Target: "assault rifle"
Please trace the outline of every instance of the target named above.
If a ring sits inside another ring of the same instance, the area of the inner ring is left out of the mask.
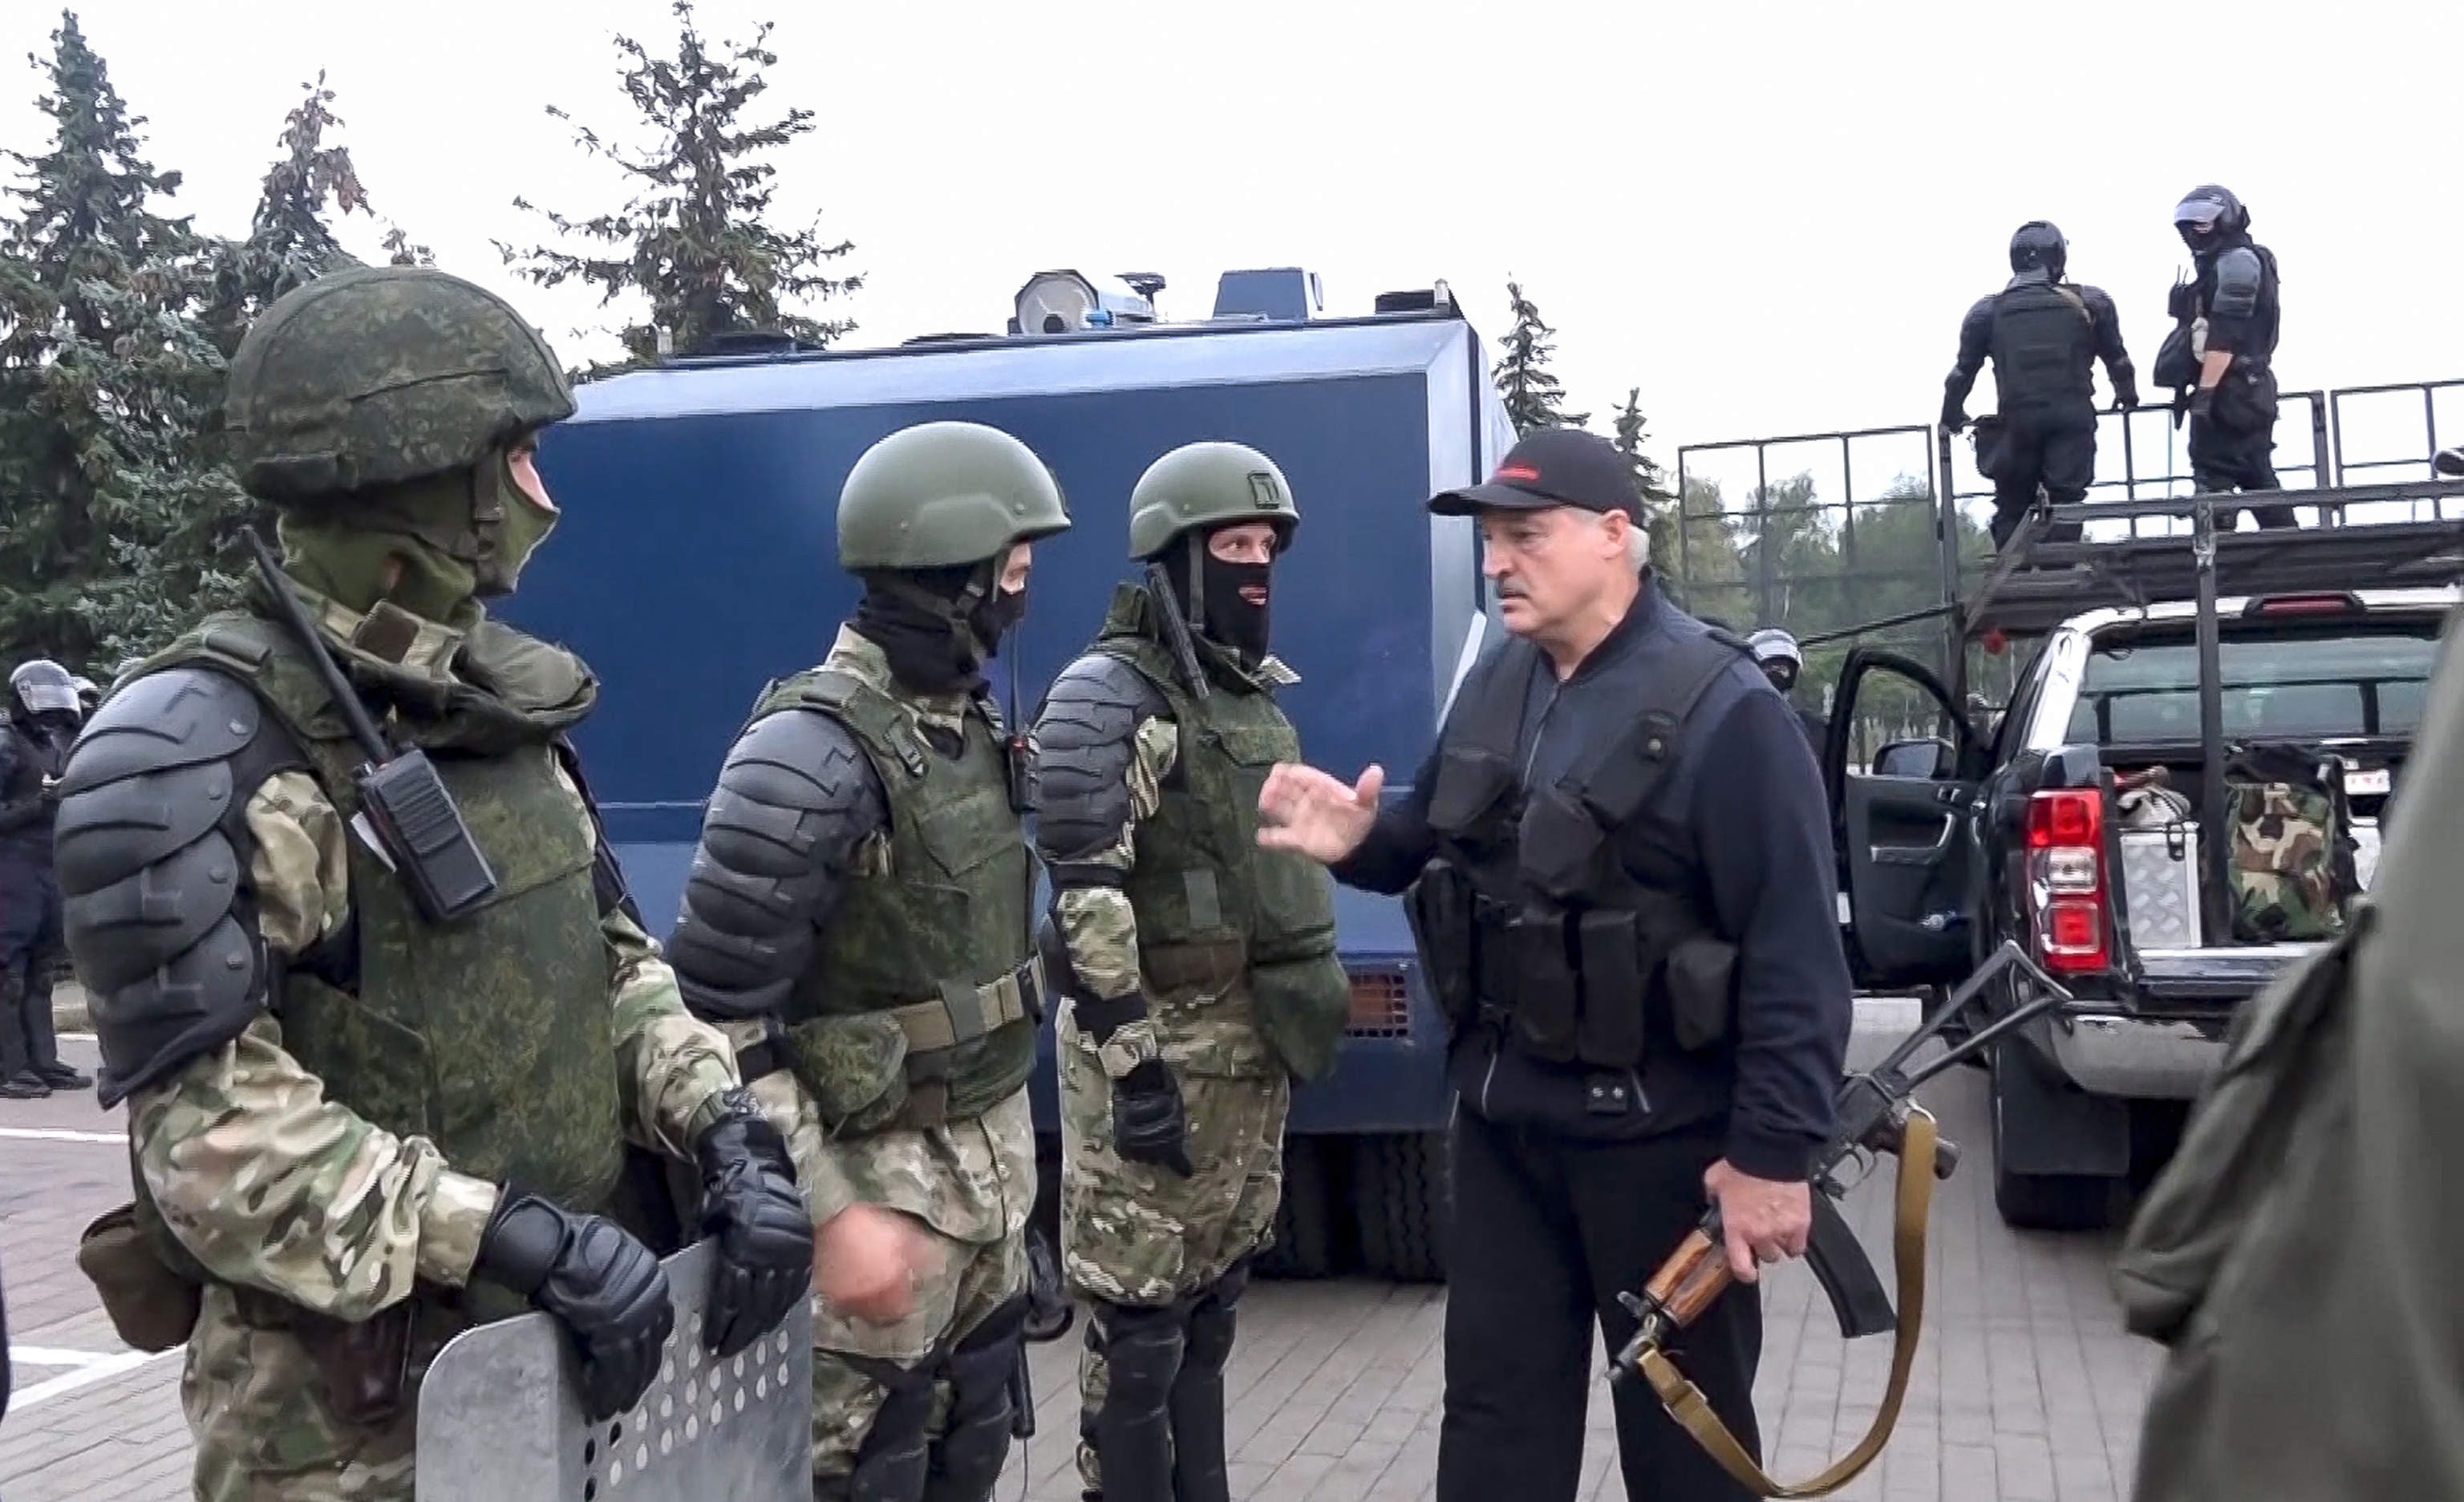
[[[1896,1419],[1914,1357],[1922,1317],[1925,1233],[1932,1180],[1951,1175],[1961,1155],[1955,1143],[1938,1137],[1933,1119],[1912,1097],[1924,1082],[1977,1056],[2073,998],[2068,991],[2029,959],[2017,942],[2008,941],[1878,1066],[1847,1078],[1835,1099],[1835,1132],[1816,1161],[1811,1177],[1813,1218],[1806,1257],[1847,1339],[1895,1331],[1892,1379],[1873,1426],[1859,1447],[1824,1474],[1799,1487],[1782,1487],[1763,1473],[1661,1348],[1670,1337],[1695,1320],[1733,1281],[1716,1203],[1639,1294],[1620,1293],[1618,1301],[1640,1322],[1634,1336],[1617,1353],[1609,1372],[1613,1384],[1646,1380],[1679,1421],[1738,1480],[1765,1496],[1817,1496],[1848,1484],[1879,1455]],[[1847,1189],[1838,1170],[1886,1152],[1899,1159],[1896,1260],[1902,1304],[1896,1314],[1870,1260],[1837,1208]],[[1913,1068],[1908,1062],[2003,976],[2013,969],[2025,974],[2035,992],[2007,1013]]]

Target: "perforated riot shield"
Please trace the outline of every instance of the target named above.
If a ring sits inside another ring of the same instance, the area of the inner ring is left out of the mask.
[[[607,1424],[583,1423],[570,1344],[546,1314],[527,1315],[468,1331],[448,1343],[432,1364],[418,1395],[416,1494],[423,1502],[485,1498],[527,1502],[808,1502],[812,1358],[810,1303],[799,1303],[779,1326],[738,1356],[715,1362],[702,1341],[701,1324],[713,1252],[705,1241],[665,1260],[678,1321],[659,1375],[636,1408]]]

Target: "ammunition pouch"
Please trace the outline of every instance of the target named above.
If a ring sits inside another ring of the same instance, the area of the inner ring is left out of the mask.
[[[788,1065],[814,1100],[829,1134],[862,1136],[888,1129],[928,1129],[952,1121],[954,1098],[965,1116],[965,1098],[986,1093],[998,1099],[1024,1081],[973,1078],[977,1071],[961,1066],[960,1052],[1010,1029],[1032,1029],[1043,1012],[1044,969],[1042,955],[1034,955],[994,981],[972,989],[945,982],[940,997],[887,1010],[822,1016],[787,1028],[785,1047]]]
[[[1725,1041],[1735,1008],[1735,972],[1739,950],[1734,945],[1711,935],[1696,935],[1672,947],[1664,963],[1665,987],[1669,999],[1674,1035],[1680,1050],[1699,1054]]]
[[[2008,446],[2008,430],[2003,419],[1996,415],[1980,416],[1972,424],[1975,465],[1980,475],[1989,480],[1999,480],[2007,468]]]
[[[93,1283],[117,1335],[133,1349],[150,1354],[172,1350],[189,1339],[201,1314],[203,1286],[186,1272],[171,1265],[140,1221],[133,1202],[118,1207],[93,1221],[82,1233],[76,1253],[77,1267]]]

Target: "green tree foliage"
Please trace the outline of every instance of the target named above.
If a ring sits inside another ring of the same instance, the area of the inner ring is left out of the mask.
[[[1674,494],[1668,490],[1666,472],[1644,452],[1648,424],[1639,408],[1639,387],[1634,387],[1615,415],[1614,445],[1631,468],[1643,503],[1645,526],[1651,536],[1654,559],[1665,560],[1675,546]]]
[[[1553,338],[1556,331],[1545,322],[1536,306],[1514,279],[1507,284],[1513,322],[1492,378],[1519,436],[1551,426],[1585,426],[1590,414],[1569,414],[1564,410],[1565,393],[1550,367],[1554,352]]]
[[[225,356],[231,355],[253,318],[283,294],[331,271],[362,264],[341,247],[328,219],[355,212],[374,217],[347,147],[326,142],[326,131],[343,123],[331,110],[335,98],[321,73],[285,120],[279,142],[281,153],[266,173],[249,236],[220,246],[205,317]]]
[[[765,22],[748,43],[707,44],[695,27],[691,0],[677,0],[672,9],[681,30],[674,57],[653,56],[639,41],[618,36],[623,92],[656,133],[654,145],[629,150],[582,127],[578,141],[586,151],[617,165],[638,189],[621,210],[578,220],[517,199],[516,207],[540,215],[561,237],[596,243],[605,252],[577,254],[548,246],[522,252],[496,241],[506,263],[541,287],[576,281],[601,290],[603,307],[628,294],[648,301],[648,318],[625,327],[619,335],[633,362],[653,360],[663,330],[678,353],[707,349],[724,335],[780,331],[820,348],[854,330],[853,321],[822,319],[794,310],[858,291],[862,276],[832,277],[827,269],[853,249],[850,241],[825,245],[813,227],[792,234],[769,223],[777,167],[759,159],[814,129],[810,110],[792,109],[767,124],[745,123],[741,115],[768,87],[760,73],[779,61],[763,45],[772,28]],[[570,120],[568,113],[550,105],[551,116]]]
[[[220,581],[196,566],[238,505],[238,492],[212,454],[209,433],[223,381],[223,358],[196,316],[210,252],[187,219],[165,216],[157,206],[176,193],[181,178],[146,162],[140,128],[72,14],[64,13],[50,57],[32,59],[48,82],[37,105],[54,124],[49,151],[9,154],[19,169],[0,229],[0,649],[12,661],[36,653],[89,668],[173,630]]]

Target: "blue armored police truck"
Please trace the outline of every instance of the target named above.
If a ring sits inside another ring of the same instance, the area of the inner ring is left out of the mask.
[[[1275,584],[1274,644],[1303,680],[1283,696],[1311,761],[1346,776],[1375,761],[1400,783],[1418,767],[1454,686],[1489,628],[1471,524],[1426,515],[1428,494],[1483,478],[1513,436],[1487,377],[1485,348],[1443,287],[1380,295],[1371,316],[1321,317],[1313,275],[1287,270],[1225,273],[1211,318],[1173,324],[1155,319],[1152,276],[1129,288],[1063,272],[1036,276],[1019,293],[1007,335],[939,335],[879,350],[813,352],[779,337],[675,359],[582,386],[578,416],[545,434],[540,462],[567,520],[526,573],[509,618],[580,651],[605,678],[601,707],[579,732],[585,762],[634,893],[654,933],[672,925],[708,789],[763,684],[819,660],[857,592],[834,559],[835,498],[855,457],[891,431],[934,419],[979,421],[1016,434],[1052,466],[1070,502],[1075,530],[1038,548],[1028,615],[992,671],[1030,718],[1048,681],[1092,639],[1114,583],[1127,577],[1126,501],[1136,476],[1165,450],[1198,440],[1238,440],[1272,455],[1289,478],[1305,522]],[[1441,1029],[1396,901],[1337,889],[1339,942],[1353,983],[1350,1032],[1338,1067],[1293,1101],[1284,1212],[1267,1270],[1292,1276],[1353,1271],[1411,1281],[1441,1277],[1442,1131],[1449,1107]],[[1033,1092],[1050,1217],[1058,1145],[1049,1019]]]

